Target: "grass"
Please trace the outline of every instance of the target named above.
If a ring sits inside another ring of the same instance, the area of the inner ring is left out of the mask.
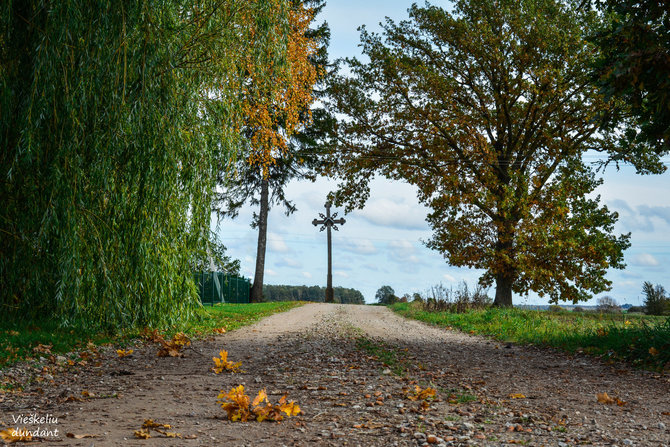
[[[432,312],[424,311],[419,305],[412,303],[398,303],[391,306],[392,310],[404,316],[443,327],[455,328],[465,332],[489,336],[499,341],[538,345],[556,348],[571,352],[579,351],[609,359],[623,360],[638,366],[656,370],[670,369],[670,318],[649,316],[634,314],[612,314],[535,311],[512,308],[508,309],[491,308],[484,310],[475,310],[464,313]]]
[[[140,331],[136,329],[115,334],[96,333],[80,329],[58,327],[57,322],[45,320],[40,322],[0,321],[0,369],[20,361],[42,356],[47,357],[49,353],[40,352],[41,346],[51,345],[50,353],[55,355],[62,354],[82,349],[90,342],[96,345],[109,344],[124,345],[139,337]],[[181,331],[192,337],[199,337],[212,333],[215,329],[224,328],[228,331],[253,323],[264,317],[299,306],[301,302],[271,302],[267,303],[237,304],[221,304],[210,307],[204,307],[198,310],[196,318],[181,327],[175,326],[165,331],[166,336]]]
[[[360,337],[356,339],[356,345],[358,349],[365,352],[379,360],[385,366],[390,369],[392,373],[398,376],[405,376],[407,372],[407,363],[396,349],[386,344],[369,339],[365,337]]]

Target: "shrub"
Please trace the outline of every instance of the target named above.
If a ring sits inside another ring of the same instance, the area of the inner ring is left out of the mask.
[[[551,312],[560,312],[564,310],[564,308],[558,305],[550,305],[548,309]]]
[[[646,313],[646,308],[643,306],[631,306],[631,307],[627,309],[627,313]]]
[[[576,306],[571,310],[574,312],[575,312],[579,313],[584,312],[584,308],[580,306]]]
[[[643,284],[643,292],[645,296],[645,301],[646,313],[650,315],[661,315],[670,314],[670,298],[667,297],[664,287],[660,285],[654,286],[648,281]]]

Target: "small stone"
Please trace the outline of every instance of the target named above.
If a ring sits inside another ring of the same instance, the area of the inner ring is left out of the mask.
[[[662,423],[664,422],[659,422],[657,426],[659,429],[664,430],[666,429],[666,424]]]
[[[415,439],[420,440],[424,440],[426,439],[426,435],[423,433],[419,432],[415,432],[413,436],[414,436]]]
[[[387,368],[382,371],[383,376],[384,375],[389,375],[391,374],[391,370]]]
[[[461,425],[461,429],[464,431],[472,431],[476,428],[475,427],[472,423],[466,422],[465,422]]]
[[[433,435],[428,435],[426,439],[427,443],[430,444],[436,444],[437,442],[437,437]]]
[[[634,445],[633,441],[629,439],[624,439],[623,442],[624,445],[630,446]]]
[[[570,446],[566,443],[561,441],[558,442],[558,447],[568,447]]]
[[[60,355],[56,357],[56,361],[59,363],[63,363],[67,361],[67,358],[61,355]]]

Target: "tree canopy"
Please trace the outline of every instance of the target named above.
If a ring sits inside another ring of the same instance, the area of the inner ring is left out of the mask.
[[[433,210],[427,218],[434,232],[427,245],[443,254],[449,264],[483,269],[482,285],[496,284],[495,305],[512,305],[512,292],[524,294],[532,290],[553,300],[581,301],[609,288],[611,282],[604,277],[608,268],[623,268],[623,250],[629,246],[629,235],[612,235],[617,214],[609,211],[592,192],[602,182],[582,157],[588,151],[615,151],[615,136],[601,125],[600,116],[617,105],[603,97],[590,82],[594,48],[584,40],[584,23],[589,20],[564,3],[552,0],[463,0],[455,2],[453,14],[437,6],[410,7],[410,20],[397,23],[387,19],[382,36],[362,30],[362,46],[369,63],[349,58],[345,62],[352,75],[334,77],[330,87],[330,111],[341,114],[331,141],[333,157],[328,172],[343,179],[336,197],[338,203],[346,202],[348,210],[363,205],[369,194],[368,182],[376,173],[417,186],[419,199]]]
[[[621,139],[621,150],[618,159],[644,162],[644,149],[651,149],[658,153],[668,154],[670,148],[670,76],[670,3],[656,0],[605,0],[596,2],[603,14],[604,26],[598,28],[592,37],[600,51],[595,63],[597,78],[596,83],[608,97],[619,98],[627,107],[620,113],[606,117],[615,124],[623,123],[627,128]],[[661,171],[663,167],[655,166],[655,172]]]

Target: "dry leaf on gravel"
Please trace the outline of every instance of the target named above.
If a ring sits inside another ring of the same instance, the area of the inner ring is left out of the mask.
[[[136,438],[143,439],[147,439],[151,438],[150,432],[149,431],[144,429],[142,429],[134,431],[134,435]]]
[[[28,442],[32,441],[32,437],[26,428],[19,429],[18,431],[14,428],[8,428],[0,432],[0,437],[5,443],[24,442]]]
[[[602,393],[597,393],[596,397],[598,402],[604,404],[612,405],[615,404],[619,406],[623,406],[626,405],[626,402],[621,400],[618,398],[613,398],[609,396],[606,392]]]
[[[514,399],[525,399],[526,397],[524,394],[520,393],[513,393],[509,395],[509,398]]]
[[[242,362],[233,362],[228,360],[228,352],[222,349],[219,353],[220,358],[214,357],[212,358],[216,366],[211,369],[217,374],[220,374],[223,370],[227,370],[235,373],[238,372],[242,372],[240,369]]]
[[[97,435],[91,434],[80,434],[66,433],[66,437],[76,439],[94,438],[98,436]]]
[[[420,386],[415,385],[415,390],[407,393],[407,399],[414,401],[421,400],[425,400],[429,398],[434,398],[436,394],[436,389],[428,387],[422,390]]]
[[[116,352],[119,358],[123,358],[131,355],[134,351],[132,349],[126,350],[122,350],[120,349],[116,351]]]

